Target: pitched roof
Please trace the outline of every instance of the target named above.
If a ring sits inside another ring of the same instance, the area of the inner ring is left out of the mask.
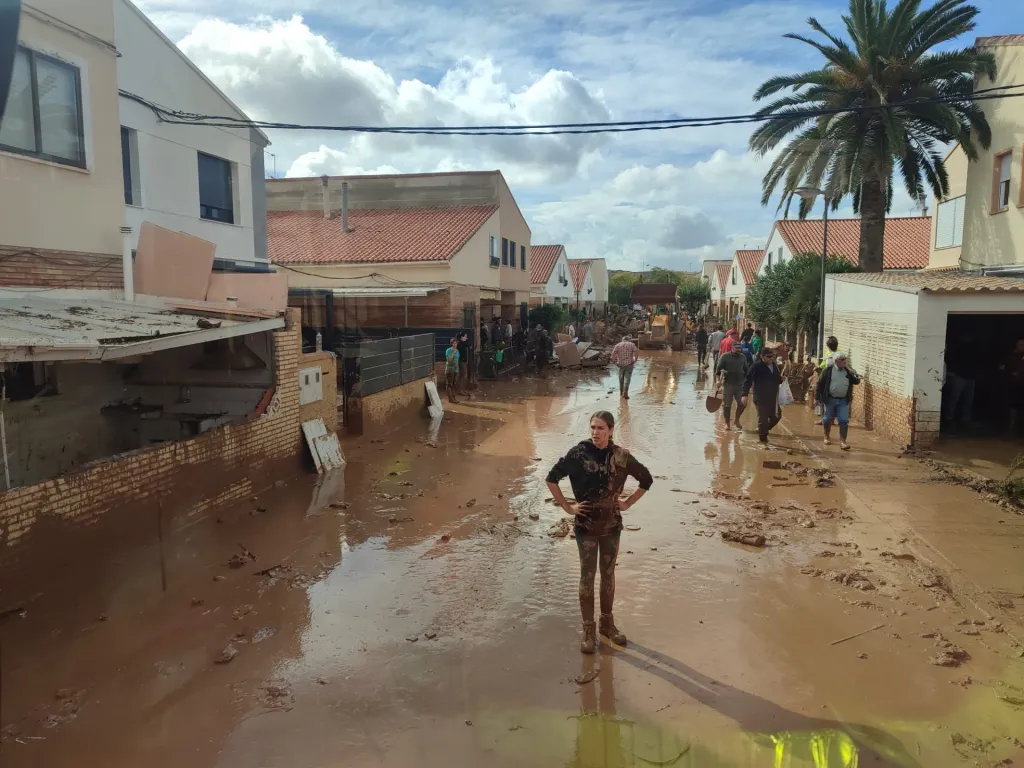
[[[737,250],[735,253],[736,258],[739,263],[745,284],[749,285],[753,283],[757,273],[764,252],[762,248],[761,250]]]
[[[718,264],[716,268],[717,282],[719,290],[724,289],[728,283],[731,266],[731,260]]]
[[[452,258],[480,228],[499,207],[493,205],[441,208],[381,209],[356,209],[349,212],[349,233],[343,233],[340,217],[325,219],[319,211],[268,211],[268,249],[272,263],[294,264],[399,263],[403,262],[446,261]]]
[[[976,38],[975,46],[998,45],[1024,45],[1024,34],[1009,34],[1011,35],[988,36]]]
[[[931,234],[931,217],[897,217],[886,219],[883,246],[883,269],[920,269],[928,266]],[[778,220],[775,225],[792,253],[820,253],[823,243],[823,223],[821,219],[807,220]],[[855,267],[859,262],[860,219],[830,219],[828,231],[828,254],[848,259]]]
[[[577,291],[582,291],[585,285],[585,280],[591,264],[590,260],[580,259],[569,259],[568,262],[574,285]]]
[[[952,270],[950,271],[931,271],[912,273],[846,273],[834,275],[835,279],[863,284],[868,284],[908,293],[1024,293],[1024,277],[987,275]]]
[[[547,283],[562,251],[565,247],[561,245],[535,245],[530,248],[531,284],[542,285]]]

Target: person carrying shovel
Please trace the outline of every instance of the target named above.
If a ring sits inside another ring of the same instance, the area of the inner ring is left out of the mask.
[[[741,432],[740,418],[746,407],[741,400],[743,387],[749,367],[746,357],[739,344],[734,344],[728,352],[720,356],[715,371],[716,376],[719,380],[723,392],[725,425],[726,431],[730,430],[732,406],[735,401],[736,406],[735,429]]]

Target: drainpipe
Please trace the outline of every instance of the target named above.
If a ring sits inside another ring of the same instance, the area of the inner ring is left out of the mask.
[[[121,227],[120,230],[122,237],[122,262],[124,293],[124,300],[130,302],[134,302],[135,298],[133,270],[132,239],[132,227]]]
[[[322,201],[323,215],[324,219],[330,219],[330,205],[328,184],[329,182],[329,178],[326,174],[321,176],[322,190]]]
[[[348,190],[348,181],[342,181],[341,200],[342,229],[343,233],[349,233],[348,212],[349,203]]]

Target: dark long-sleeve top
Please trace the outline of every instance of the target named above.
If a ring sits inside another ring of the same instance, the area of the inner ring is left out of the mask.
[[[742,394],[747,397],[753,389],[753,397],[756,402],[770,402],[777,399],[779,390],[782,380],[782,374],[777,364],[773,363],[769,366],[759,359],[748,371],[744,384]]]
[[[626,449],[613,443],[604,449],[597,448],[589,439],[573,447],[555,465],[546,478],[547,482],[556,484],[568,476],[576,500],[581,506],[581,514],[576,517],[575,528],[577,535],[604,535],[622,531],[622,516],[616,505],[628,476],[635,478],[643,490],[649,490],[653,484],[653,478],[649,470]]]
[[[726,374],[725,379],[725,384],[731,386],[740,386],[744,384],[749,368],[746,357],[742,354],[738,355],[731,353],[720,356],[715,369],[716,376],[724,372]]]

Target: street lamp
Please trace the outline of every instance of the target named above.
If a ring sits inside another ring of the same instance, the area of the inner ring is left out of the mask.
[[[823,190],[813,186],[800,186],[794,190],[797,195],[810,202],[811,206],[819,195],[824,197],[823,229],[824,229],[821,266],[819,307],[818,344],[818,356],[820,361],[824,356],[824,306],[828,235],[828,210],[831,201]]]

